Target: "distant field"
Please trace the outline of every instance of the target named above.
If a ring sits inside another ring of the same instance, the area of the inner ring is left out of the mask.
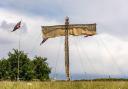
[[[55,81],[39,82],[35,81],[29,82],[24,82],[20,81],[18,82],[4,81],[0,81],[0,89],[128,89],[128,81],[72,81],[68,82],[60,81]]]

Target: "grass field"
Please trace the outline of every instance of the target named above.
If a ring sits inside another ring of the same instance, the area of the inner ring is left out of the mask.
[[[54,81],[40,82],[36,81],[28,82],[23,82],[21,81],[17,82],[5,81],[1,81],[0,84],[0,89],[128,89],[128,81],[72,81],[68,82],[60,81]]]

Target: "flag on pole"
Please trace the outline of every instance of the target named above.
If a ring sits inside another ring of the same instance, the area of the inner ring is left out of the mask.
[[[47,39],[48,41],[48,38],[44,38],[40,44],[41,46]]]
[[[12,31],[10,32],[13,32],[20,28],[21,26],[21,21],[19,21],[14,27]]]

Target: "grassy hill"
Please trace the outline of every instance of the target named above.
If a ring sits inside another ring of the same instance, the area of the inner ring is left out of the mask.
[[[0,89],[128,89],[128,81],[100,81],[102,80],[98,81],[98,80],[96,81],[68,81],[70,82],[64,81],[46,81],[42,82],[38,81],[31,81],[27,82],[23,81],[12,81],[14,82],[10,81],[1,81],[0,84]]]

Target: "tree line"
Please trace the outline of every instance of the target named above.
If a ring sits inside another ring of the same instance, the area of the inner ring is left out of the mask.
[[[24,51],[18,51],[17,49],[13,49],[13,52],[9,52],[8,55],[8,56],[9,57],[0,59],[0,80],[17,80],[18,76],[17,75],[19,74],[19,78],[21,80],[35,80],[33,79],[40,80],[48,80],[50,79],[49,75],[51,72],[51,68],[49,67],[47,61],[46,63],[47,59],[48,58],[39,57],[41,56],[36,56],[32,59],[29,58],[26,52],[25,54]],[[19,61],[19,73],[18,72],[18,59]]]

